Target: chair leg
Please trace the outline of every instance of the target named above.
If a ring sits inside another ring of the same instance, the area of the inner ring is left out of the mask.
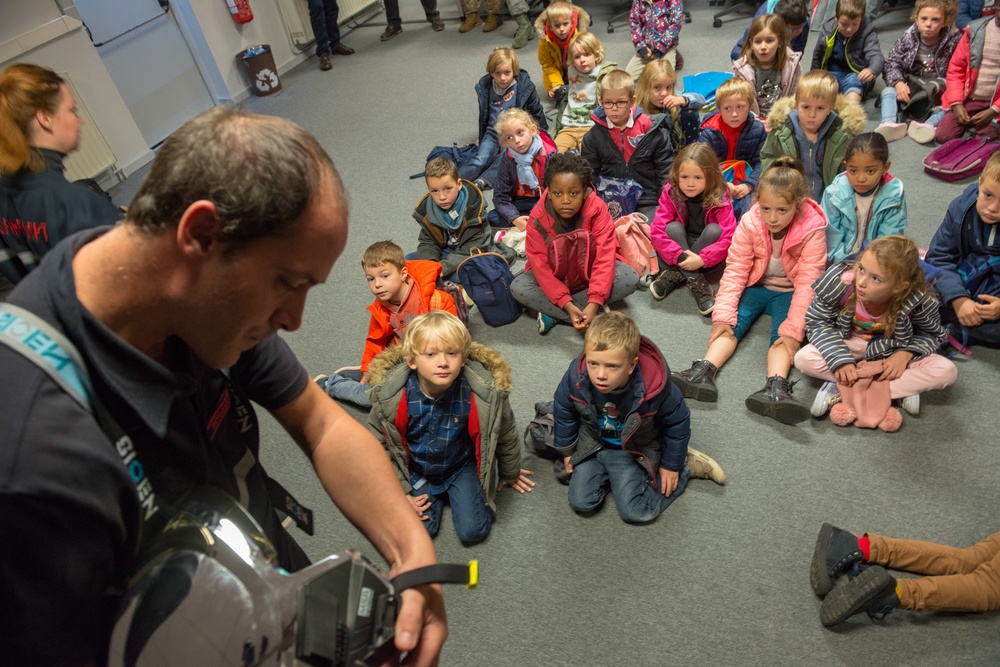
[[[744,13],[749,10],[752,14],[755,10],[758,3],[754,0],[743,0],[713,15],[713,28],[720,28],[723,23],[721,18],[737,12]]]

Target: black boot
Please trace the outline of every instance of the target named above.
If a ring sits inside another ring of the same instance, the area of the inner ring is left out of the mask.
[[[772,418],[782,423],[793,424],[808,420],[810,416],[810,411],[808,407],[794,400],[791,396],[792,387],[788,380],[780,376],[776,375],[768,378],[764,388],[748,396],[745,402],[748,409],[757,414]]]
[[[866,612],[872,619],[881,620],[901,603],[896,591],[897,581],[884,568],[876,565],[868,568],[852,581],[831,591],[821,604],[820,615],[822,624],[827,627],[836,625],[861,612]]]
[[[824,523],[818,535],[811,564],[810,581],[814,592],[821,598],[827,595],[833,587],[833,579],[843,573],[850,572],[857,576],[863,564],[862,554],[856,535],[835,527],[828,523]]]
[[[695,297],[699,311],[703,315],[707,316],[711,314],[714,308],[715,300],[712,288],[701,273],[696,276],[687,279],[687,287]]]
[[[678,286],[684,283],[685,277],[681,272],[674,267],[668,266],[662,270],[650,284],[649,289],[654,299],[659,300],[663,299]]]
[[[715,383],[715,378],[718,368],[709,361],[703,359],[694,362],[691,368],[680,373],[671,373],[671,379],[681,390],[684,397],[707,402],[717,402],[718,393]]]

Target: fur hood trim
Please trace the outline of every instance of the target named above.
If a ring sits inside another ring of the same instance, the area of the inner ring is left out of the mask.
[[[834,108],[843,123],[843,129],[850,134],[855,135],[863,133],[867,120],[864,109],[859,104],[849,101],[845,96],[838,94]],[[772,131],[782,125],[788,120],[789,116],[795,105],[794,97],[790,96],[781,98],[775,102],[765,121],[768,129]]]
[[[591,24],[591,18],[588,12],[580,6],[574,5],[574,8],[577,12],[577,32],[587,32]],[[540,39],[544,39],[546,35],[545,30],[545,25],[547,21],[548,13],[546,8],[537,17],[535,23],[536,30]]]
[[[473,342],[471,346],[467,361],[475,361],[482,365],[492,378],[492,384],[495,389],[508,392],[512,391],[512,379],[509,365],[497,351],[479,343]],[[394,345],[389,347],[373,359],[369,366],[368,375],[368,381],[371,386],[379,385],[388,375],[391,370],[398,365],[406,365],[400,345]]]

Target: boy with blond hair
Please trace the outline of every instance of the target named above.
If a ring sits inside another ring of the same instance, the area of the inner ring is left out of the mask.
[[[571,363],[556,391],[554,401],[554,446],[564,458],[556,463],[558,476],[562,465],[570,475],[568,499],[572,509],[587,516],[599,509],[610,489],[622,520],[631,523],[646,523],[656,518],[683,492],[690,477],[709,479],[724,485],[726,476],[715,460],[687,446],[690,438],[690,414],[679,389],[671,383],[669,369],[657,346],[641,335],[635,321],[620,312],[611,312],[597,316],[585,333],[583,353]]]
[[[781,98],[774,105],[765,122],[770,130],[761,152],[761,173],[765,172],[776,158],[785,155],[798,158],[802,162],[809,185],[810,197],[820,202],[824,190],[845,167],[843,163],[848,144],[858,134],[864,130],[867,121],[864,109],[858,104],[838,94],[839,86],[834,76],[827,71],[813,69],[799,79],[794,98]]]
[[[617,64],[610,61],[604,62],[605,51],[599,39],[592,32],[578,34],[569,45],[570,60],[567,76],[567,93],[557,106],[554,141],[559,151],[579,150],[584,136],[594,124],[591,115],[598,103],[601,82],[604,76],[617,68]]]
[[[871,87],[876,77],[881,74],[885,61],[881,51],[875,27],[865,16],[866,0],[837,0],[835,14],[823,24],[813,53],[812,69],[828,70],[838,82],[839,89],[849,100],[860,103],[866,87]]]
[[[332,398],[349,401],[363,407],[369,407],[368,392],[368,367],[373,358],[388,347],[399,343],[409,322],[419,315],[430,311],[442,310],[456,315],[456,305],[451,295],[436,288],[442,269],[438,262],[423,260],[404,261],[403,249],[393,242],[386,239],[367,247],[362,257],[361,264],[369,289],[376,298],[368,308],[370,315],[369,329],[360,366],[344,368],[330,374],[317,376],[315,380]]]
[[[535,27],[539,36],[538,57],[543,76],[543,84],[550,98],[554,98],[557,89],[567,84],[567,71],[570,53],[569,48],[572,41],[579,34],[587,31],[591,23],[591,17],[584,9],[562,0],[555,0],[540,13],[535,22]]]
[[[752,85],[744,79],[734,77],[722,83],[716,91],[716,111],[708,115],[702,123],[699,142],[708,144],[714,151],[719,162],[745,161],[750,169],[743,182],[727,182],[727,189],[733,203],[734,211],[737,221],[748,210],[752,202],[752,195],[760,179],[761,171],[761,152],[767,137],[766,127],[751,111],[755,98],[755,91]]]
[[[370,371],[372,408],[368,420],[368,429],[382,442],[411,504],[432,537],[438,533],[445,500],[450,504],[457,537],[466,545],[482,541],[489,535],[496,510],[495,497],[504,484],[522,493],[532,490],[531,471],[520,469],[520,439],[508,398],[512,387],[509,365],[496,351],[473,342],[466,327],[453,314],[437,311],[416,317],[407,328],[401,345],[387,349],[372,362]]]
[[[635,107],[635,83],[628,71],[617,69],[606,74],[601,82],[599,104],[590,115],[593,125],[583,138],[580,154],[590,163],[596,177],[602,176],[620,179],[633,179],[642,186],[643,192],[636,204],[636,210],[651,219],[655,213],[660,193],[667,178],[673,161],[674,151],[670,135],[669,115],[659,114],[652,118]]]

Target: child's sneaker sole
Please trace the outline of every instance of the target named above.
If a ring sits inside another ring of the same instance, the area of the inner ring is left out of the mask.
[[[816,595],[821,598],[825,597],[833,587],[833,581],[827,570],[826,563],[826,556],[831,538],[835,529],[830,523],[824,523],[817,538],[811,563],[810,572],[810,583]]]
[[[752,413],[771,418],[788,425],[794,425],[808,420],[811,416],[809,408],[795,401],[773,401],[756,394],[751,394],[745,401],[746,406]]]
[[[862,572],[849,585],[841,586],[830,592],[821,605],[820,614],[821,621],[824,626],[830,627],[843,622],[866,607],[891,584],[892,578],[884,568],[879,566],[872,566]]]

